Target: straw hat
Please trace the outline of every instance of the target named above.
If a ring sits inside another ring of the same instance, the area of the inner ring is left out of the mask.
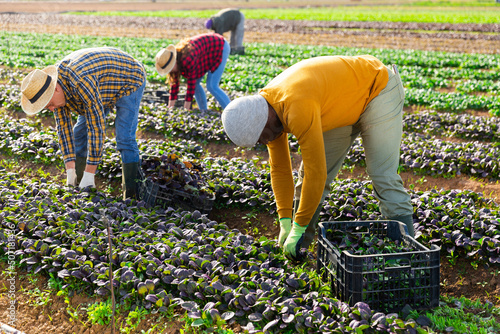
[[[176,62],[176,50],[174,45],[170,44],[165,48],[159,51],[155,58],[155,64],[157,72],[161,75],[167,75],[173,68]]]
[[[249,96],[238,98],[230,102],[222,112],[221,118],[225,132],[234,144],[241,147],[252,147],[256,145],[263,131],[268,119],[268,104],[264,97],[258,95]]]
[[[58,74],[56,66],[52,65],[41,70],[37,69],[32,71],[26,76],[21,85],[21,104],[22,108],[26,114],[31,115],[37,114],[39,112],[49,103],[53,96],[57,82]]]

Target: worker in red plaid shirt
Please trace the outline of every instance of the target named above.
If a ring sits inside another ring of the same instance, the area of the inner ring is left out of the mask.
[[[184,108],[191,109],[193,97],[194,96],[199,109],[203,112],[207,110],[207,100],[205,92],[201,84],[203,78],[207,73],[206,84],[208,91],[212,94],[223,109],[230,103],[229,97],[219,86],[220,81],[230,52],[230,46],[223,36],[213,33],[199,35],[184,39],[175,45],[171,45],[159,51],[155,59],[157,72],[161,75],[169,75],[170,90],[169,107],[174,107],[178,97],[180,76],[186,77],[187,85],[187,89],[185,97]]]

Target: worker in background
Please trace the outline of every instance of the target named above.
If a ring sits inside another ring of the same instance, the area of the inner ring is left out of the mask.
[[[229,104],[230,100],[228,96],[219,86],[220,81],[225,68],[230,51],[229,43],[220,34],[208,33],[186,38],[178,42],[175,46],[171,44],[159,51],[155,58],[155,64],[158,74],[168,76],[167,80],[170,86],[168,107],[174,107],[177,101],[181,76],[185,78],[187,82],[187,87],[184,104],[184,108],[191,110],[193,95],[201,112],[206,112],[208,108],[206,95],[204,89],[201,84],[202,79],[207,75],[206,82],[207,90],[212,94],[223,109]]]
[[[244,15],[238,9],[228,8],[220,11],[205,22],[205,27],[212,30],[216,33],[222,35],[226,32],[231,31],[230,39],[231,55],[244,55],[243,36],[244,38]]]
[[[412,200],[404,187],[398,172],[402,134],[402,112],[405,95],[402,83],[396,67],[387,67],[374,56],[365,55],[361,56],[326,56],[312,58],[298,62],[281,73],[255,95],[235,99],[224,110],[221,117],[226,134],[237,146],[252,147],[258,142],[268,146],[272,188],[275,196],[280,225],[279,244],[288,258],[296,260],[302,257],[301,248],[308,248],[314,239],[318,220],[324,199],[330,193],[331,185],[355,139],[361,136],[365,154],[367,172],[372,181],[374,194],[380,203],[380,211],[386,218],[404,223],[410,235],[414,236]],[[288,141],[288,134],[294,135],[298,142],[302,157],[297,183],[294,185]]]
[[[55,65],[51,65],[41,70],[37,69],[29,73],[23,81],[21,87],[21,106],[28,115],[34,115],[45,109],[52,111],[55,117],[60,146],[67,173],[67,185],[86,187],[95,187],[95,174],[102,159],[105,136],[105,119],[112,109],[116,107],[115,127],[117,148],[121,155],[122,165],[123,198],[136,198],[138,173],[140,166],[140,156],[136,136],[139,108],[146,82],[146,73],[143,65],[127,53],[115,48],[107,47],[81,49],[70,54]],[[72,117],[77,116],[76,124],[72,127]]]

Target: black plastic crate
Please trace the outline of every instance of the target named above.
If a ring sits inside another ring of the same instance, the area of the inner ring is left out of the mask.
[[[143,95],[143,99],[145,102],[156,103],[161,103],[168,104],[169,100],[169,92],[164,90],[145,90]],[[185,99],[185,95],[183,94],[179,94],[174,107],[177,108],[182,108],[184,105]]]
[[[429,249],[408,235],[406,227],[403,223],[395,221],[345,221],[341,222],[319,222],[318,250],[317,259],[317,271],[323,278],[331,283],[332,292],[336,297],[352,306],[358,302],[365,302],[374,310],[384,312],[399,312],[407,304],[416,310],[428,309],[438,306],[440,289],[440,248],[434,245]],[[381,238],[387,237],[393,240],[398,240],[415,251],[409,252],[365,255],[353,255],[346,251],[339,252],[327,238],[327,229],[333,229],[358,233],[368,233]]]
[[[138,199],[144,201],[149,206],[160,206],[166,209],[169,207],[176,209],[182,209],[190,211],[198,210],[202,213],[207,214],[211,212],[215,198],[215,193],[210,196],[203,194],[196,194],[187,192],[187,191],[175,189],[163,186],[155,182],[151,179],[147,177],[141,167],[139,171],[141,182],[140,180],[138,195]],[[155,157],[143,157],[144,160]]]

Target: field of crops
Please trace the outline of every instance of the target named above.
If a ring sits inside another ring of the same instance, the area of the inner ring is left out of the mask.
[[[184,11],[176,17],[185,16],[181,30],[170,28],[181,21],[172,14],[124,17],[63,14],[1,14],[0,49],[0,252],[2,268],[0,295],[0,321],[27,333],[424,333],[500,333],[500,66],[498,25],[493,18],[500,8],[475,2],[470,16],[452,15],[462,6],[446,10],[430,6],[424,15],[409,16],[394,8],[388,11],[372,8],[346,9],[343,19],[338,9],[281,10],[282,18],[273,9],[248,10],[248,32],[245,39],[245,56],[230,56],[220,86],[233,98],[255,93],[284,69],[301,60],[321,55],[374,55],[386,64],[397,64],[406,90],[403,141],[401,147],[400,171],[413,202],[416,240],[429,249],[440,248],[441,273],[439,306],[429,310],[403,310],[373,309],[363,302],[352,305],[334,298],[331,287],[316,272],[316,242],[311,246],[307,263],[298,265],[289,262],[278,248],[275,204],[270,182],[266,148],[243,150],[234,147],[221,128],[220,109],[209,95],[209,113],[168,107],[155,99],[154,91],[167,89],[154,68],[155,53],[168,43],[176,43],[179,34],[199,32],[206,12]],[[51,65],[75,49],[107,45],[125,50],[146,65],[148,82],[139,117],[139,145],[143,156],[164,156],[202,167],[207,192],[215,194],[214,208],[209,215],[175,208],[148,208],[144,202],[120,200],[121,164],[113,134],[114,118],[109,116],[103,161],[98,170],[97,189],[85,190],[65,186],[65,173],[51,112],[43,111],[39,117],[26,118],[19,105],[20,83],[29,70]],[[364,172],[364,153],[360,141],[356,141],[346,159],[345,165],[324,204],[320,221],[361,221],[382,219],[370,182]],[[364,48],[359,37],[381,39],[386,35],[411,40],[413,47]],[[304,43],[320,29],[322,36],[342,36],[343,43]],[[291,148],[295,169],[300,161],[300,150],[292,137]],[[271,33],[287,30],[288,41],[274,40]],[[169,38],[158,38],[157,33],[162,26],[173,30]],[[432,48],[424,41],[446,38],[449,44],[436,43]],[[13,292],[16,303],[15,322],[9,309]],[[437,11],[448,12],[437,21],[428,22]],[[466,41],[484,52],[467,51]],[[321,23],[328,12],[333,22]],[[287,25],[279,20],[299,20]],[[11,288],[10,277],[15,277],[15,288]],[[268,29],[266,41],[261,30]],[[388,21],[400,26],[390,28]]]

